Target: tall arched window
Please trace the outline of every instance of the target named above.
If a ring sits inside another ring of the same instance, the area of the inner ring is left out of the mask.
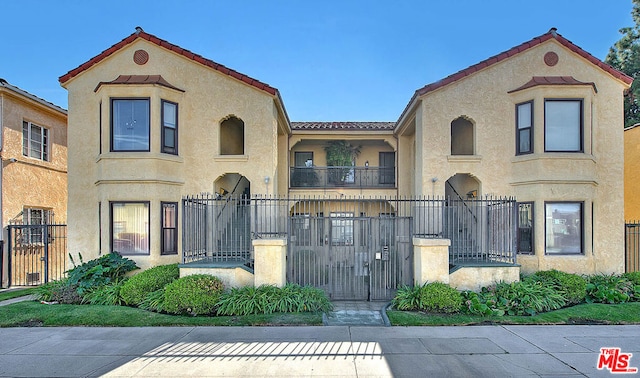
[[[451,122],[451,155],[475,155],[474,146],[474,125],[470,120],[460,117]]]
[[[220,125],[220,155],[244,155],[244,122],[236,117],[232,116],[222,121]]]

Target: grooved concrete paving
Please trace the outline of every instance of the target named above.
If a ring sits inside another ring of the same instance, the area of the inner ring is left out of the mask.
[[[326,326],[341,326],[345,325],[360,326],[390,326],[389,321],[386,315],[385,309],[389,302],[375,301],[368,302],[360,301],[333,301],[334,309],[332,312],[323,315],[323,324]]]
[[[0,329],[0,376],[23,377],[134,377],[157,376],[175,377],[262,376],[297,377],[301,376],[406,377],[426,376],[441,377],[510,377],[603,377],[612,375],[609,371],[596,369],[600,347],[620,347],[624,353],[633,353],[629,366],[640,367],[640,325],[616,326],[590,325],[586,326],[495,326],[427,327],[336,326],[324,327],[150,327],[110,328],[104,327],[10,328]]]

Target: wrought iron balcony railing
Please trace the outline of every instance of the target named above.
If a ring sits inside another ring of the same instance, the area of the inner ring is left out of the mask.
[[[358,188],[395,188],[395,167],[359,167],[351,166],[335,167],[290,167],[290,188],[301,188],[305,187],[312,188],[345,187]]]

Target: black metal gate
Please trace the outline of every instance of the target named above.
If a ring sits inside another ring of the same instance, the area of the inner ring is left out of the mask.
[[[8,225],[8,270],[9,286],[36,286],[54,280],[63,279],[66,270],[67,258],[67,242],[66,225],[55,224],[57,225]]]
[[[355,216],[350,212],[332,212],[329,217],[306,214],[293,215],[291,219],[291,237],[287,265],[287,280],[302,285],[309,285],[323,289],[332,300],[387,300],[393,298],[398,288],[404,284],[409,285],[413,284],[413,250],[411,240],[412,218],[381,214],[379,217]]]

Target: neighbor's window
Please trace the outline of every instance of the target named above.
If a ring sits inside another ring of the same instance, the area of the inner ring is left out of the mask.
[[[49,161],[49,132],[46,128],[23,120],[23,155],[33,158],[45,161]]]
[[[162,224],[161,225],[162,230],[161,237],[161,255],[178,254],[177,245],[177,236],[178,204],[175,202],[162,202],[161,205],[162,210],[161,219]]]
[[[526,102],[516,105],[516,121],[517,125],[516,136],[516,155],[533,153],[533,101]]]
[[[111,217],[111,250],[116,251],[122,254],[149,254],[149,202],[110,202]]]
[[[236,117],[230,117],[222,122],[220,125],[220,155],[244,155],[244,122]]]
[[[32,208],[23,208],[23,224],[29,226],[39,226],[53,223],[53,213],[50,209]],[[25,242],[30,244],[43,242],[43,236],[44,232],[43,227],[30,227],[22,229],[23,238]]]
[[[545,250],[547,254],[578,254],[583,253],[583,202],[547,202],[545,205]]]
[[[150,151],[150,112],[149,99],[111,99],[111,151]]]
[[[545,100],[545,152],[581,152],[583,148],[582,133],[582,100],[563,99],[557,100]]]
[[[533,243],[533,202],[524,202],[522,203],[518,203],[518,222],[517,245],[517,252],[520,254],[534,254]]]
[[[177,155],[178,153],[178,104],[168,101],[162,100],[162,152]]]

